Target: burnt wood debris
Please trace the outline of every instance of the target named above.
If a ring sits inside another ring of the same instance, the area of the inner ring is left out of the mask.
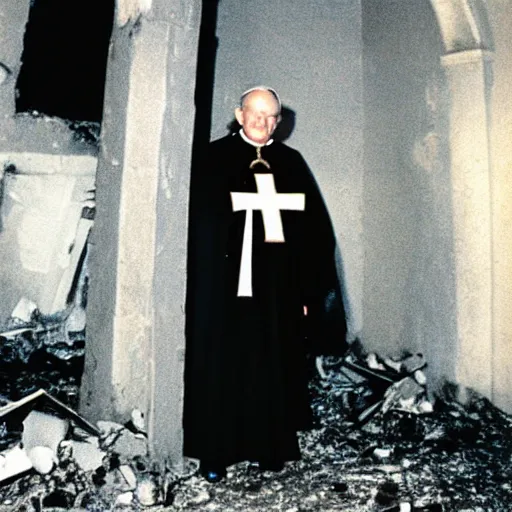
[[[510,418],[478,394],[470,392],[464,405],[458,400],[459,390],[448,383],[436,396],[427,387],[427,363],[421,354],[407,354],[397,360],[366,352],[357,340],[344,357],[311,358],[310,397],[315,419],[314,429],[300,433],[302,460],[287,463],[282,472],[261,472],[247,462],[229,466],[226,480],[212,485],[197,474],[197,461],[187,458],[181,471],[150,459],[142,412],[135,410],[123,425],[106,419],[93,425],[76,413],[85,345],[85,324],[79,332],[64,313],[47,317],[25,305],[16,309],[22,318],[12,317],[0,336],[0,383],[3,394],[0,405],[0,511],[84,510],[89,511],[139,510],[260,511],[468,511],[509,510],[512,505],[511,484],[512,424]]]

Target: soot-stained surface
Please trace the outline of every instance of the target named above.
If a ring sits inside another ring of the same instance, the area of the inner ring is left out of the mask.
[[[423,414],[392,408],[384,413],[379,409],[362,424],[357,421],[361,411],[377,400],[375,386],[347,371],[341,358],[324,358],[325,375],[313,372],[310,389],[316,424],[314,430],[299,434],[303,457],[301,461],[288,463],[280,473],[264,472],[246,462],[228,468],[227,479],[212,485],[197,475],[197,461],[187,460],[181,473],[157,464],[148,457],[140,454],[121,461],[114,444],[107,448],[106,435],[100,441],[105,447],[104,464],[94,471],[82,471],[74,462],[69,450],[61,450],[54,470],[45,476],[31,471],[0,487],[0,511],[72,510],[93,511],[125,510],[255,512],[278,511],[296,512],[317,511],[505,511],[512,509],[512,424],[510,418],[481,397],[475,395],[466,407],[451,399],[449,393],[436,401],[433,413]],[[19,338],[3,341],[3,360],[0,366],[0,383],[4,396],[15,400],[41,387],[73,407],[77,404],[79,376],[83,354],[83,345],[79,338],[35,342],[26,335],[22,353]],[[133,482],[118,477],[120,464],[131,469]],[[30,356],[30,343],[36,348]]]

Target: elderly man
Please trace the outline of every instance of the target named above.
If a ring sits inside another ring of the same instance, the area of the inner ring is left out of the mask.
[[[201,460],[201,474],[212,483],[225,477],[227,466],[240,461],[253,461],[262,470],[281,470],[285,462],[300,459],[297,431],[311,426],[307,384],[307,352],[320,353],[328,344],[330,353],[343,353],[345,349],[345,319],[335,268],[335,242],[328,214],[313,177],[300,153],[271,138],[281,117],[281,103],[276,91],[268,87],[257,87],[245,92],[235,113],[241,131],[211,143],[192,177],[187,306],[187,340],[185,370],[184,454]]]

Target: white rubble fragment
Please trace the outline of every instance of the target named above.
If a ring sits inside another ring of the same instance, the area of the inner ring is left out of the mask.
[[[391,449],[377,448],[373,451],[373,455],[378,459],[381,460],[388,459],[394,451]]]
[[[410,411],[414,410],[416,401],[416,397],[410,397],[406,399],[399,399],[398,403],[398,407],[403,410]]]
[[[315,362],[316,368],[321,379],[325,380],[329,377],[328,376],[323,367],[323,360],[322,356],[318,356],[315,358]]]
[[[417,382],[421,385],[425,386],[427,382],[427,378],[425,374],[422,370],[416,370],[413,375],[416,381]]]
[[[115,506],[125,506],[130,505],[133,501],[134,497],[132,491],[128,491],[118,495],[115,502]]]
[[[86,311],[81,305],[76,305],[71,311],[66,320],[65,325],[66,332],[74,332],[78,333],[84,331],[86,326]]]
[[[131,419],[130,421],[133,427],[139,432],[144,432],[146,431],[144,415],[143,412],[138,409],[134,409],[131,413]]]
[[[46,446],[36,446],[27,451],[27,454],[34,468],[38,473],[43,474],[47,474],[51,472],[53,468],[55,463],[57,462],[56,457],[52,449]]]
[[[99,442],[98,438],[90,436],[86,441],[69,440],[72,446],[73,457],[80,468],[85,472],[98,469],[102,465],[104,457],[106,456],[106,452],[99,447]]]
[[[159,491],[158,487],[154,481],[150,477],[146,477],[141,479],[138,483],[134,493],[135,497],[140,504],[144,506],[151,506],[155,505],[158,501],[159,495]]]
[[[379,465],[376,469],[381,472],[386,474],[387,475],[397,475],[401,476],[402,468],[402,466],[394,464],[382,464],[384,465]]]
[[[134,490],[136,488],[137,482],[137,478],[134,472],[130,466],[126,465],[120,465],[119,470],[123,476],[126,481],[127,485],[129,486],[130,490]]]
[[[376,354],[374,353],[369,353],[366,359],[367,364],[370,369],[379,370],[385,370],[385,366],[379,362]]]
[[[17,445],[12,448],[2,451],[0,458],[0,482],[11,477],[22,473],[29,470],[33,467],[31,461],[26,452],[20,445]]]
[[[402,512],[410,512],[412,509],[411,504],[406,502],[403,502],[399,504],[399,511]]]
[[[26,297],[22,297],[17,304],[12,312],[11,317],[22,321],[28,323],[31,321],[32,315],[38,308],[36,303]]]
[[[56,456],[58,447],[61,442],[65,438],[69,428],[69,421],[57,417],[52,415],[33,410],[28,415],[23,422],[23,428],[22,439],[23,447],[28,451],[37,446],[45,446],[51,449]]]
[[[422,400],[417,406],[419,412],[423,414],[427,414],[432,413],[434,409],[433,405],[430,401],[426,400]]]
[[[8,66],[2,62],[1,64],[0,62],[0,85],[3,84],[12,73],[12,72]]]

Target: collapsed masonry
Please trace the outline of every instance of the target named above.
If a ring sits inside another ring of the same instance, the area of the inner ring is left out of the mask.
[[[472,510],[475,503],[494,511],[509,501],[509,487],[512,420],[477,395],[465,408],[456,402],[452,390],[437,398],[434,410],[421,373],[426,361],[418,353],[396,360],[352,352],[343,358],[329,357],[317,360],[317,370],[309,383],[316,427],[300,435],[303,460],[287,463],[282,473],[259,472],[250,464],[243,462],[230,467],[225,482],[213,486],[197,475],[197,460],[187,460],[182,473],[150,457],[145,421],[140,411],[134,410],[124,425],[107,420],[91,423],[42,390],[36,390],[13,402],[0,398],[0,511],[21,510],[78,509],[110,511],[122,510],[230,510],[234,511],[284,509],[325,510],[417,511]],[[73,401],[72,382],[62,378],[53,390],[67,402]],[[80,348],[68,347],[68,357],[84,358]],[[19,342],[18,359],[26,359],[27,353]],[[15,380],[17,389],[29,385],[22,377]],[[46,337],[59,339],[59,334],[52,332]],[[13,340],[24,335],[9,333]],[[55,375],[47,373],[47,379],[55,379]],[[48,339],[43,345],[51,349]]]
[[[0,222],[2,227],[0,237],[2,300],[0,304],[0,325],[5,326],[19,301],[23,299],[33,302],[42,314],[51,315],[68,309],[74,304],[79,307],[84,307],[77,285],[84,286],[87,241],[94,217],[94,194],[97,159],[97,125],[83,123],[80,130],[61,120],[44,116],[18,115],[12,120],[9,147],[0,152],[1,184]]]
[[[201,0],[155,0],[149,3],[118,1],[110,43],[101,133],[98,125],[68,121],[35,112],[16,114],[17,81],[21,69],[25,30],[31,6],[38,4],[27,0],[5,0],[0,7],[0,163],[1,180],[0,275],[0,329],[11,330],[11,315],[24,305],[36,315],[25,320],[49,320],[53,314],[69,322],[84,321],[84,290],[87,286],[87,350],[80,407],[83,414],[95,420],[106,418],[120,421],[138,407],[148,418],[149,448],[161,457],[181,463],[181,403],[183,391],[184,315],[188,195],[194,116],[194,93]]]

